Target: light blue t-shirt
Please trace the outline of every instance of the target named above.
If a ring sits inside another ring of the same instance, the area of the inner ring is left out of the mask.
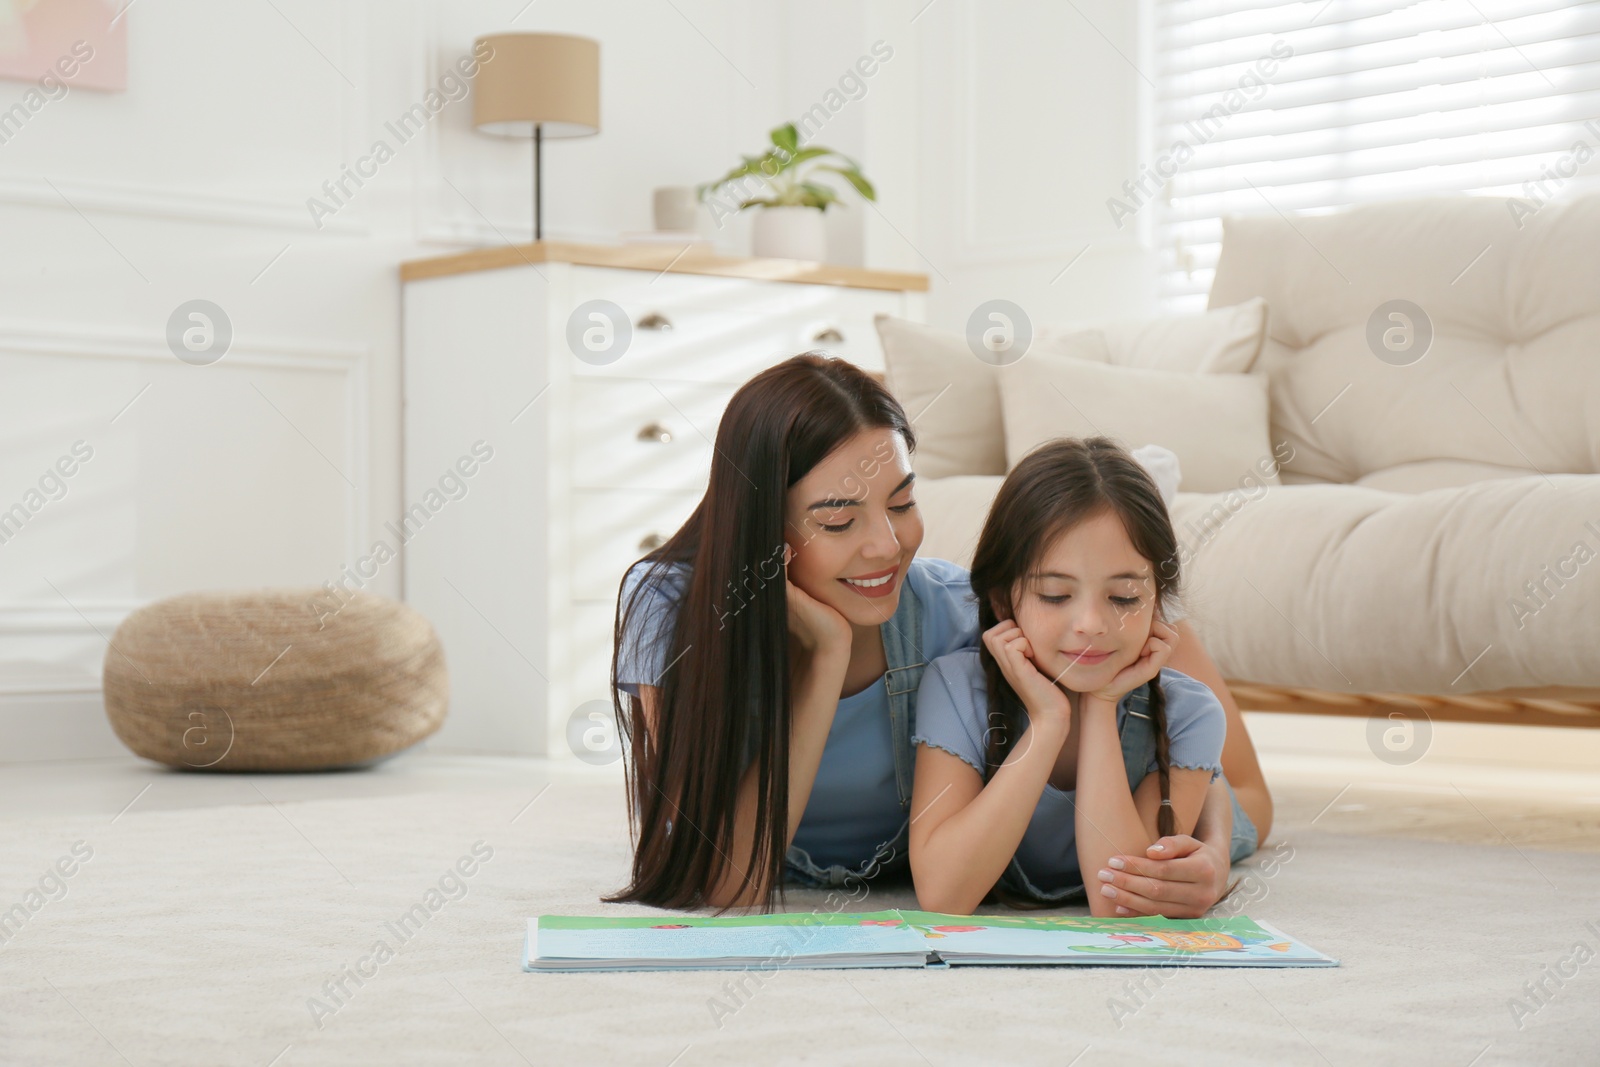
[[[871,859],[878,846],[894,837],[906,819],[896,789],[890,714],[885,677],[880,675],[869,687],[839,700],[809,800],[793,841],[820,866],[842,865],[855,870]],[[942,559],[913,557],[904,579],[922,606],[922,659],[929,662],[957,649],[974,646],[977,640],[977,609],[967,569]],[[686,589],[690,567],[676,562],[642,595],[635,615],[626,619],[617,669],[618,688],[637,696],[639,684],[659,684],[679,598]],[[636,564],[625,579],[622,595],[624,608],[649,564]]]
[[[978,648],[974,647],[951,653],[931,662],[921,681],[914,744],[932,745],[959,757],[982,775],[986,751],[988,696]],[[1226,730],[1226,712],[1217,697],[1203,682],[1169,668],[1162,668],[1158,679],[1165,696],[1170,768],[1210,770],[1212,782],[1221,772],[1221,758]],[[1047,891],[1083,884],[1075,845],[1074,790],[1063,791],[1047,783],[1016,852],[1016,860],[1030,881]],[[1129,714],[1130,692],[1117,705],[1117,727],[1120,735]],[[1145,773],[1159,769],[1153,755]],[[1025,744],[1027,726],[1017,744]]]

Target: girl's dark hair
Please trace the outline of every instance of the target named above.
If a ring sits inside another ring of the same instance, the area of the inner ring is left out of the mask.
[[[893,429],[913,451],[916,440],[903,408],[878,380],[847,361],[808,351],[765,370],[735,392],[718,425],[707,491],[689,519],[666,542],[634,564],[646,568],[627,605],[620,596],[613,630],[612,692],[624,757],[634,854],[630,883],[605,902],[636,902],[671,908],[703,907],[727,864],[743,876],[734,898],[761,884],[768,909],[775,889],[781,901],[787,840],[791,701],[789,639],[784,561],[786,492],[834,450],[864,430]],[[631,617],[644,593],[673,562],[692,569],[665,646],[654,733],[644,725],[640,701],[617,688],[616,663],[626,632],[637,631],[640,640],[657,640]],[[755,832],[749,855],[731,856],[739,782],[751,758],[757,769]]]
[[[1120,519],[1135,550],[1152,564],[1157,618],[1164,604],[1178,593],[1180,578],[1176,538],[1164,503],[1150,474],[1126,450],[1105,436],[1054,439],[1030,451],[1009,473],[996,496],[975,549],[970,580],[978,605],[978,629],[980,634],[997,624],[996,602],[1008,618],[1015,618],[1012,591],[1036,571],[1053,540],[1077,525],[1108,510]],[[1002,765],[1027,723],[1026,710],[985,644],[980,641],[978,647],[989,698],[985,782]],[[1147,683],[1162,800],[1169,800],[1169,748],[1164,693],[1156,678]],[[995,886],[994,893],[1004,904],[1021,908],[1053,907]],[[1159,808],[1158,830],[1165,837],[1176,829],[1170,803]]]

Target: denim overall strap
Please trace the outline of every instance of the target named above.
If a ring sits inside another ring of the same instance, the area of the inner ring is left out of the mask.
[[[1130,791],[1135,791],[1145,776],[1149,765],[1156,753],[1156,738],[1149,706],[1149,687],[1158,683],[1153,680],[1125,695],[1119,703],[1118,714],[1121,745]]]
[[[880,629],[887,665],[885,680],[890,712],[898,797],[903,810],[910,810],[915,756],[911,738],[915,728],[915,700],[926,663],[922,650],[922,606],[909,581],[903,581],[897,612]]]
[[[1156,760],[1156,738],[1153,719],[1149,718],[1149,687],[1159,683],[1154,679],[1143,687],[1125,696],[1119,707],[1119,718],[1128,709],[1121,733],[1124,759],[1131,790],[1135,790],[1146,775],[1148,766]],[[1259,847],[1257,829],[1240,804],[1231,784],[1224,775],[1220,778],[1227,786],[1233,813],[1233,826],[1230,844],[1230,863],[1237,863],[1255,853]]]

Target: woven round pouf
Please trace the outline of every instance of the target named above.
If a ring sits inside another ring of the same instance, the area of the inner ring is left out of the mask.
[[[399,752],[435,732],[445,719],[449,682],[442,647],[429,621],[408,605],[370,593],[341,591],[341,600],[319,587],[183,594],[149,604],[132,613],[118,626],[106,654],[103,673],[105,707],[114,732],[136,755],[176,767],[225,771],[305,771],[357,765]]]

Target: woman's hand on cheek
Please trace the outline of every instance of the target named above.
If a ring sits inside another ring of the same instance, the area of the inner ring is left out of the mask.
[[[1137,659],[1119,672],[1108,684],[1091,695],[1114,706],[1126,694],[1156,677],[1161,669],[1168,661],[1179,638],[1177,630],[1159,619],[1154,619],[1152,623],[1151,631]]]
[[[848,654],[852,643],[852,630],[849,622],[839,611],[804,592],[788,576],[788,561],[793,558],[793,550],[786,545],[785,574],[788,630],[808,652],[815,654],[820,651]]]

